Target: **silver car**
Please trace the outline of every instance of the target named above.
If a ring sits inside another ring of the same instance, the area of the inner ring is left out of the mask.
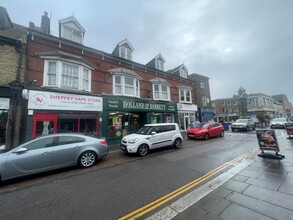
[[[108,154],[108,146],[105,140],[83,135],[70,133],[72,134],[54,134],[40,137],[25,143],[11,150],[0,150],[0,181],[42,172],[59,168],[78,165],[85,168],[91,166],[100,158]]]

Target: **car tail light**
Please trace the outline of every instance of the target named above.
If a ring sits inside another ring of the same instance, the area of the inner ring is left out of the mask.
[[[105,140],[99,142],[102,143],[100,144],[107,145],[107,141]]]

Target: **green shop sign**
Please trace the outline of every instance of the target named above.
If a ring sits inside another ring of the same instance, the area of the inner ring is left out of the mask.
[[[169,103],[154,101],[143,100],[139,99],[135,99],[112,97],[107,97],[103,96],[104,104],[104,110],[117,111],[132,111],[157,112],[173,113],[177,111],[177,104],[175,103]]]

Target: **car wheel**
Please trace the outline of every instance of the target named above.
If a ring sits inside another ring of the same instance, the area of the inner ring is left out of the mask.
[[[140,156],[144,156],[148,154],[149,148],[147,144],[143,144],[139,146],[137,150],[138,155]]]
[[[204,139],[207,140],[209,139],[209,134],[207,132],[204,136]]]
[[[236,130],[232,128],[233,129],[231,129],[233,133],[234,131]]]
[[[88,151],[84,152],[80,155],[78,163],[79,165],[80,166],[84,168],[91,167],[97,160],[97,156],[95,152],[91,151]]]
[[[176,138],[173,145],[176,149],[178,149],[182,147],[182,140],[180,138]]]
[[[224,131],[222,130],[220,134],[220,137],[224,137]]]
[[[249,131],[249,126],[247,126],[246,129],[246,131]]]
[[[256,130],[256,125],[254,125],[253,128],[253,130]]]

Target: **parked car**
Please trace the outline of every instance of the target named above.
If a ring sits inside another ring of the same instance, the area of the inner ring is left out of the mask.
[[[289,122],[287,118],[277,118],[273,119],[270,123],[270,128],[285,128],[285,124]]]
[[[23,144],[13,149],[7,150],[0,150],[0,181],[42,172],[59,168],[77,165],[85,168],[90,167],[100,158],[108,154],[108,146],[106,140],[77,134],[72,133],[68,134],[52,134],[34,139]]]
[[[224,127],[220,124],[216,122],[202,122],[204,123],[196,124],[193,127],[188,130],[187,131],[187,137],[190,139],[204,139],[206,140],[210,138],[211,137],[219,136],[223,137],[224,135]]]
[[[160,123],[158,124],[147,124],[142,127],[138,132],[133,134],[127,135],[121,140],[120,148],[124,151],[130,153],[136,153],[141,156],[146,156],[149,150],[172,145],[177,149],[181,148],[183,140],[178,124],[174,123]]]
[[[237,119],[236,121],[231,124],[231,129],[233,133],[236,130],[246,130],[244,131],[255,130],[256,128],[256,123],[251,119]]]

